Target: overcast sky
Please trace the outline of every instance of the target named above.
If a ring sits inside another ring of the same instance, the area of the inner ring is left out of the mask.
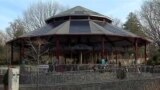
[[[130,11],[131,12],[138,11],[144,0],[52,0],[53,1],[55,1],[63,5],[68,6],[71,8],[75,6],[82,6],[92,10],[100,13],[110,17],[111,16],[119,19],[123,22],[125,22],[126,18]],[[39,0],[0,0],[0,30],[5,30],[6,27],[9,26],[9,22],[11,22],[18,17],[21,17],[24,10],[25,10],[33,3],[35,3],[39,1]],[[40,0],[42,1],[51,1],[51,0]]]

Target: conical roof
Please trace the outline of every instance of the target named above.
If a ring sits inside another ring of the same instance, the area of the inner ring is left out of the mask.
[[[38,36],[55,35],[67,35],[80,34],[95,35],[93,34],[100,35],[105,35],[116,36],[133,37],[138,37],[138,36],[132,33],[128,32],[127,31],[120,28],[114,26],[108,23],[103,25],[103,26],[91,20],[75,21],[71,21],[69,20],[57,26],[47,24],[47,25],[43,27],[28,33],[21,36],[22,37],[29,37]]]
[[[117,43],[119,41],[113,40],[116,38],[120,38],[125,40],[120,41],[122,44],[122,41],[124,41],[123,44],[125,44],[129,41],[134,42],[135,38],[137,38],[141,41],[149,41],[138,36],[132,33],[122,29],[115,26],[110,23],[102,20],[107,17],[103,15],[93,11],[80,6],[78,6],[61,13],[60,13],[53,17],[54,18],[66,16],[71,15],[75,15],[73,16],[79,17],[84,15],[100,17],[104,18],[101,20],[88,19],[82,19],[76,18],[76,20],[74,19],[70,19],[59,21],[51,21],[51,23],[48,23],[44,26],[21,36],[18,38],[33,37],[49,36],[56,35],[104,35],[108,37],[110,42],[115,42]],[[133,40],[128,40],[128,39],[132,39]]]
[[[81,6],[78,6],[74,7],[70,9],[60,13],[54,16],[53,16],[46,20],[46,21],[52,18],[54,18],[66,16],[91,16],[102,17],[110,20],[111,22],[112,20],[112,19],[108,17],[97,12],[91,10],[83,7]]]
[[[85,15],[94,16],[105,17],[107,17],[103,15],[94,11],[88,9],[80,6],[76,6],[76,7],[70,9],[61,13],[57,14],[55,17],[59,16],[63,16],[74,15]]]

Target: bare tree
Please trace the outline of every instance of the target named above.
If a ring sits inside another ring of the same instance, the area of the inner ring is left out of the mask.
[[[140,13],[142,17],[141,19],[143,23],[143,30],[147,35],[149,37],[155,42],[155,44],[159,46],[160,48],[160,0],[147,0],[149,1],[145,1],[142,6],[141,8],[141,12]]]
[[[7,46],[5,45],[8,40],[8,38],[6,34],[6,33],[1,31],[0,34],[0,64],[3,64],[1,63],[5,64],[7,61],[7,55],[6,57],[7,51]]]
[[[33,4],[25,11],[24,10],[23,17],[21,18],[16,19],[12,22],[10,22],[10,27],[9,25],[6,29],[6,32],[9,37],[9,39],[14,39],[27,32],[32,31],[45,25],[45,19],[49,18],[49,17],[53,16],[59,12],[63,11],[64,10],[68,8],[61,5],[56,2],[49,1],[51,2],[40,2]]]
[[[40,2],[33,4],[25,11],[24,12],[23,17],[22,21],[23,19],[23,23],[27,31],[32,31],[45,25],[45,19],[49,18],[49,17],[53,16],[58,13],[65,10],[66,9],[68,8],[61,5],[56,2],[48,1],[50,2]]]
[[[6,28],[6,33],[8,34],[8,38],[13,39],[14,39],[25,33],[25,29],[22,23],[21,19],[17,19],[12,22],[10,22],[10,26]]]
[[[49,48],[47,47],[48,43],[47,40],[40,38],[32,39],[28,38],[30,39],[25,40],[28,46],[28,52],[26,56],[31,58],[29,58],[30,62],[32,60],[34,64],[39,65],[40,65],[42,58],[43,55],[49,52]],[[39,90],[39,66],[37,66],[37,72],[36,70],[37,80],[37,85],[36,83],[37,86],[37,90]]]
[[[123,25],[122,24],[121,20],[117,18],[114,18],[112,24],[118,27],[121,27],[121,29]]]
[[[28,52],[26,56],[31,58],[29,59],[32,60],[32,61],[37,63],[39,65],[41,61],[42,56],[47,53],[48,53],[49,49],[48,46],[47,48],[48,42],[47,41],[41,38],[37,38],[33,40],[29,39],[26,40],[27,44],[29,48],[28,47]]]
[[[4,32],[0,32],[0,45],[3,45],[3,47],[8,40],[9,40],[8,35]]]

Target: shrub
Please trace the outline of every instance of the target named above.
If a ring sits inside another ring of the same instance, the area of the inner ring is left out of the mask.
[[[157,50],[153,56],[147,61],[147,65],[160,65],[160,49],[158,50]]]
[[[117,78],[120,79],[125,79],[126,77],[126,73],[124,69],[118,69],[117,73],[115,74],[117,74]]]

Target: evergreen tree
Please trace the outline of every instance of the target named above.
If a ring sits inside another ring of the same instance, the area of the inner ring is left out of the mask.
[[[145,35],[143,31],[142,30],[142,26],[136,15],[137,14],[135,14],[131,12],[130,14],[129,12],[128,19],[123,26],[124,26],[124,29],[129,31],[135,34],[140,36],[145,37]]]
[[[146,37],[146,36],[142,30],[143,30],[143,28],[140,22],[137,17],[137,15],[131,12],[130,14],[129,12],[128,19],[123,26],[124,29],[137,35],[142,37]],[[144,57],[144,47],[143,47],[139,49],[139,53],[138,54],[139,58],[142,57]],[[128,51],[133,53],[134,51],[135,50],[130,49],[132,50],[130,50]]]
[[[155,52],[154,53],[154,54],[147,62],[148,65],[160,65],[160,49]]]

